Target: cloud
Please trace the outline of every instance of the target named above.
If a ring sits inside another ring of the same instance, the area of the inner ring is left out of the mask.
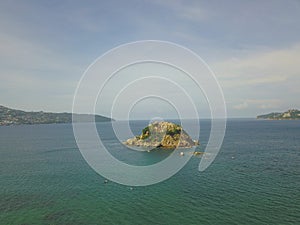
[[[233,108],[237,110],[242,110],[247,109],[251,107],[253,108],[264,109],[275,109],[279,108],[282,104],[282,101],[278,99],[248,99],[239,104],[234,105]]]
[[[282,76],[276,75],[274,76],[270,76],[257,78],[246,80],[245,84],[246,83],[248,85],[262,84],[279,83],[283,82],[287,80],[287,76]]]
[[[212,18],[215,14],[214,11],[209,10],[208,7],[205,7],[200,4],[199,5],[199,1],[193,1],[195,2],[190,1],[188,5],[185,1],[159,1],[161,5],[161,3],[172,9],[177,15],[179,17],[188,21],[189,22],[202,22],[207,21]]]
[[[300,54],[300,43],[288,48],[284,49],[270,50],[266,52],[260,52],[252,54],[247,57],[237,58],[233,58],[222,61],[214,64],[213,67],[221,81],[226,87],[232,87],[243,86],[247,85],[254,86],[259,84],[263,84],[282,83],[287,81],[292,78],[297,79],[300,74],[300,66],[299,62]]]
[[[282,105],[282,101],[279,99],[252,99],[248,100],[245,100],[250,104],[252,104],[261,109],[275,109],[281,106]]]
[[[235,109],[240,110],[248,108],[248,103],[246,102],[244,102],[240,104],[234,106]]]
[[[288,47],[279,49],[257,48],[249,50],[248,54],[243,51],[240,56],[220,61],[212,65],[212,69],[215,71],[228,103],[228,109],[232,114],[239,115],[242,111],[246,113],[250,116],[254,114],[276,110],[281,111],[290,108],[296,108],[300,107],[298,99],[300,78],[300,66],[299,62],[300,54],[300,43]]]

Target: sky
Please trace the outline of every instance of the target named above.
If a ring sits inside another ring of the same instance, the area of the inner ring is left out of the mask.
[[[14,0],[1,0],[0,5],[0,105],[31,111],[71,112],[74,94],[79,81],[90,64],[101,55],[113,48],[125,43],[143,40],[162,40],[176,43],[192,50],[204,60],[215,74],[224,94],[228,117],[255,117],[256,115],[275,111],[284,111],[291,108],[300,108],[299,94],[300,74],[300,1],[293,0],[215,1],[145,0],[109,1],[95,0],[79,1],[55,0],[51,1],[37,0],[18,1]],[[148,104],[149,99],[135,108],[137,118],[147,117],[146,112],[153,108],[157,99]],[[96,113],[108,115],[110,109],[98,108]],[[167,116],[170,106],[160,108],[162,115]],[[143,92],[143,86],[137,87],[136,93]],[[115,113],[117,118],[122,116]],[[203,109],[198,107],[199,112]]]

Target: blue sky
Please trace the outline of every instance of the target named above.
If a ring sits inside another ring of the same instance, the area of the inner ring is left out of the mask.
[[[27,110],[62,111],[71,111],[74,92],[80,78],[88,66],[98,57],[107,51],[121,44],[134,41],[152,39],[171,41],[191,49],[204,59],[215,73],[223,90],[229,117],[254,117],[258,114],[274,111],[281,111],[290,108],[300,108],[299,96],[300,92],[300,2],[296,0],[276,1],[182,1],[175,0],[107,1],[11,1],[1,0],[0,5],[0,91],[0,105]],[[106,113],[100,109],[97,113]]]

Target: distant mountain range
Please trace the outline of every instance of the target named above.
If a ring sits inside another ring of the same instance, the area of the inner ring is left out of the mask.
[[[0,105],[0,126],[6,125],[29,124],[42,124],[65,123],[72,123],[72,113],[60,113],[42,112],[44,111],[36,112],[25,112],[25,111],[8,108]],[[103,122],[112,121],[113,119],[98,115],[84,114],[73,114],[76,115],[76,119],[77,121],[86,122],[91,122],[93,118],[95,118],[95,122]]]
[[[257,116],[257,119],[262,119],[279,120],[291,120],[300,119],[300,111],[296,109],[291,109],[287,111],[282,113],[278,112],[273,112],[268,114],[262,115]]]

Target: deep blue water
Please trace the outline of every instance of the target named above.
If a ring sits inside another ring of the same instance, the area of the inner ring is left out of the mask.
[[[190,224],[300,224],[300,121],[269,121],[248,119],[250,120],[229,120],[223,145],[219,154],[211,166],[203,172],[198,172],[199,157],[193,157],[181,171],[166,181],[150,186],[132,188],[112,182],[104,183],[105,178],[94,172],[84,160],[76,145],[71,124],[41,125],[27,125],[0,127],[0,180],[1,184],[0,195],[0,224]],[[112,154],[122,160],[133,164],[142,165],[154,163],[168,156],[168,152],[157,151],[149,153],[132,151],[125,148],[120,150],[108,123],[98,124],[100,134],[107,142]],[[200,150],[204,150],[209,134],[209,121],[201,121]],[[133,130],[138,133],[146,124],[142,121],[131,122]]]

